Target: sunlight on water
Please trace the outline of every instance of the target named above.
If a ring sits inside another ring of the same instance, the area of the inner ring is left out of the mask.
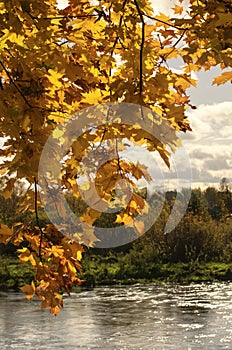
[[[178,285],[143,285],[108,287],[98,287],[91,291],[84,291],[78,294],[72,294],[71,298],[65,298],[65,309],[56,318],[40,308],[38,301],[27,302],[21,294],[15,293],[0,293],[0,349],[40,350],[70,349],[133,350],[147,349],[162,350],[193,350],[198,349],[202,350],[231,349],[232,339],[232,283],[215,283],[213,284],[193,284],[184,286]]]

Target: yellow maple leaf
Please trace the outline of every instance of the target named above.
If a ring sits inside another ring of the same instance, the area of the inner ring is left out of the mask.
[[[169,17],[163,13],[160,13],[157,17],[156,15],[156,19],[163,22],[167,23],[167,25],[168,25],[170,18],[171,17]],[[163,25],[161,24],[163,23],[159,24],[159,22],[155,25],[159,26],[157,25]]]
[[[57,316],[58,315],[60,311],[60,307],[58,305],[50,307],[50,312],[55,316]]]
[[[63,84],[62,83],[60,80],[63,76],[63,74],[55,71],[56,70],[50,69],[48,71],[49,74],[46,75],[49,81],[57,88],[61,88]]]
[[[81,251],[77,251],[77,259],[79,262],[82,258],[82,252]]]
[[[90,105],[94,105],[99,103],[102,102],[104,96],[107,93],[99,89],[94,89],[96,90],[91,90],[91,91],[87,93],[83,93],[82,95],[83,97],[82,102]]]
[[[182,14],[183,10],[183,7],[181,6],[175,5],[173,9],[175,14]]]
[[[101,216],[101,212],[99,212],[94,209],[90,208],[89,210],[89,208],[82,214],[84,215],[80,216],[81,221],[87,223],[88,225],[92,225],[97,218]]]
[[[21,253],[19,256],[20,261],[23,262],[28,262],[28,261],[33,265],[31,266],[36,266],[36,261],[33,254],[32,254],[28,248],[24,247],[24,248],[16,250],[18,251],[16,252]]]
[[[57,139],[61,137],[62,135],[63,137],[64,131],[65,130],[61,130],[57,128],[56,128],[53,132],[52,134],[53,138]]]
[[[220,85],[224,84],[229,81],[231,81],[232,84],[232,71],[228,71],[230,72],[223,72],[222,75],[215,77],[212,84],[214,85],[215,84]]]

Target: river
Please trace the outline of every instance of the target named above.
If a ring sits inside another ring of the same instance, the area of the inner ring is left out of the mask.
[[[70,298],[65,297],[65,307],[57,317],[52,316],[47,310],[41,310],[38,300],[27,301],[21,293],[0,293],[0,349],[41,350],[77,349],[86,350],[90,349],[113,350],[154,350],[193,350],[197,349],[206,350],[232,349],[232,283],[212,283],[210,284],[171,285],[159,285],[153,284],[143,285],[104,287],[97,287],[93,290],[79,293],[73,293]]]

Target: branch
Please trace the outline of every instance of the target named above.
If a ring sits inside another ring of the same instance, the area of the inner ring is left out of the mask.
[[[59,219],[62,220],[62,218],[59,213],[59,209],[58,211],[56,196],[55,198],[52,190],[52,189],[49,188],[49,185],[46,178],[47,177],[43,177],[43,178],[46,183],[47,189],[52,199],[55,206],[55,208],[57,212]],[[53,189],[54,191],[54,188]]]
[[[72,19],[79,18],[81,19],[91,17],[97,17],[97,18],[99,17],[99,13],[90,15],[92,14],[87,15],[89,14],[83,15],[67,15],[61,16],[47,17],[43,17],[39,18],[30,14],[31,13],[27,12],[29,16],[30,16],[33,21],[36,20],[49,20],[64,19],[68,19],[68,18]]]
[[[114,42],[111,52],[111,56],[113,55],[114,51],[114,50],[119,39],[119,38],[118,34]],[[122,25],[123,15],[120,16],[119,25],[119,29],[120,29]],[[123,11],[123,10],[125,7],[127,0],[124,0],[121,11]]]
[[[117,35],[117,37],[115,39],[111,52],[111,57],[112,57],[116,46],[118,41],[119,41],[119,35]],[[122,25],[123,15],[120,16],[119,24],[119,28],[121,28]],[[127,2],[127,0],[124,0],[123,3],[121,12],[122,10],[123,12],[123,8],[124,9]],[[110,67],[109,73],[109,77],[111,77],[112,72],[112,68]],[[110,100],[112,100],[112,91],[110,87]],[[120,40],[121,45],[122,45],[121,41]]]
[[[34,186],[35,196],[34,205],[35,209],[36,223],[39,229],[40,233],[40,240],[39,251],[39,255],[40,261],[42,261],[41,250],[42,250],[42,246],[43,232],[39,222],[38,210],[37,199],[37,182],[35,176],[34,178]]]
[[[175,50],[175,48],[182,39],[188,29],[186,27],[183,32],[178,39],[172,46],[172,50],[170,52],[163,56],[161,56],[162,58],[161,62],[159,63],[158,67],[165,61],[166,63],[166,60],[171,53]]]
[[[115,150],[116,152],[117,160],[118,170],[122,179],[124,178],[123,175],[123,169],[121,167],[120,163],[120,159],[118,147],[118,138],[114,139],[116,140]]]
[[[140,48],[140,80],[139,85],[140,95],[142,95],[143,87],[143,53],[145,41],[145,22],[143,16],[143,14],[141,10],[137,1],[138,0],[134,0],[142,25],[142,36]]]
[[[31,108],[33,107],[31,105],[22,92],[18,87],[11,76],[7,69],[1,60],[0,59],[0,64],[7,75],[10,81],[14,86],[21,96],[27,105]]]
[[[100,139],[100,144],[97,146],[95,150],[98,150],[102,145],[103,140],[104,142],[105,133],[106,135],[107,128],[108,127],[104,126],[104,130],[102,134],[101,141]],[[109,115],[111,110],[111,106],[108,106],[107,114],[106,117],[106,121],[109,121]]]
[[[16,83],[13,79],[2,61],[0,59],[0,64],[8,77],[10,81],[14,86],[15,88],[23,99],[26,104],[27,104],[29,108],[34,109],[39,109],[41,111],[53,113],[58,112],[59,112],[64,114],[68,112],[66,112],[62,110],[57,110],[46,108],[45,108],[38,106],[34,106],[30,104],[30,103],[24,95],[22,91],[19,88]],[[3,83],[2,86],[0,88],[3,89]],[[65,118],[64,115],[63,118]],[[26,83],[26,80],[25,81]]]
[[[142,15],[150,19],[164,24],[177,29],[180,30],[187,30],[187,28],[183,28],[176,26],[172,24],[159,19],[155,17],[153,17],[149,15],[142,12]]]

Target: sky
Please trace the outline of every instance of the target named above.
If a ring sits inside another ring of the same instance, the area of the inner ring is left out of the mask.
[[[211,85],[212,81],[215,76],[220,75],[220,71],[218,67],[206,72],[202,71],[195,73],[198,79],[198,83],[197,88],[192,88],[188,90],[192,104],[197,106],[197,110],[189,110],[188,115],[192,129],[192,133],[180,134],[185,152],[185,157],[188,157],[191,164],[192,177],[191,182],[191,187],[202,187],[213,186],[218,187],[222,178],[226,178],[232,182],[232,84],[229,82],[221,86]],[[161,12],[169,14],[176,1],[174,0],[152,0],[152,4],[156,13]],[[141,154],[139,160],[142,162],[145,158],[152,176],[155,178],[160,171],[157,167],[162,167],[147,154]],[[184,162],[178,170],[179,175],[184,186],[189,184],[189,171],[187,171],[185,162]],[[171,188],[175,182],[167,170],[162,168],[162,175],[167,181]],[[173,67],[177,69],[181,69],[179,62],[173,62]],[[131,151],[131,158],[134,159],[135,153],[138,158],[138,150]],[[60,0],[59,5],[63,7],[67,6],[67,1]],[[185,0],[183,3],[186,8],[188,1]]]
[[[198,83],[196,88],[192,88],[188,90],[192,104],[197,106],[197,110],[189,110],[188,115],[192,129],[192,133],[180,134],[183,146],[188,154],[192,170],[192,187],[202,187],[213,186],[218,187],[222,178],[226,177],[228,181],[232,181],[232,86],[230,82],[220,86],[211,85],[214,77],[221,74],[219,68],[214,68],[209,71],[202,71],[195,73],[198,79]],[[170,13],[170,10],[176,2],[175,0],[153,0],[152,3],[157,12]],[[183,183],[189,179],[184,177],[185,169],[183,163]],[[177,61],[174,65],[175,68],[180,68]],[[187,6],[187,1],[184,1],[183,5]]]
[[[191,165],[192,172],[191,187],[203,187],[212,186],[218,187],[223,176],[232,182],[232,86],[230,82],[220,86],[212,85],[213,78],[221,74],[219,68],[214,68],[209,71],[194,72],[198,80],[197,87],[188,90],[192,104],[198,107],[196,110],[190,110],[188,114],[192,130],[192,133],[180,134],[183,146],[188,154]],[[153,0],[152,3],[156,12],[163,12],[169,14],[176,1],[174,0]],[[185,177],[186,167],[183,162],[182,171],[180,169],[183,186],[189,183],[189,173]],[[178,60],[172,64],[174,68],[181,69]],[[170,177],[164,169],[164,177]],[[183,5],[187,7],[188,1],[184,1]],[[150,170],[153,174],[157,173],[155,169]],[[172,181],[169,181],[170,186],[172,187]]]

